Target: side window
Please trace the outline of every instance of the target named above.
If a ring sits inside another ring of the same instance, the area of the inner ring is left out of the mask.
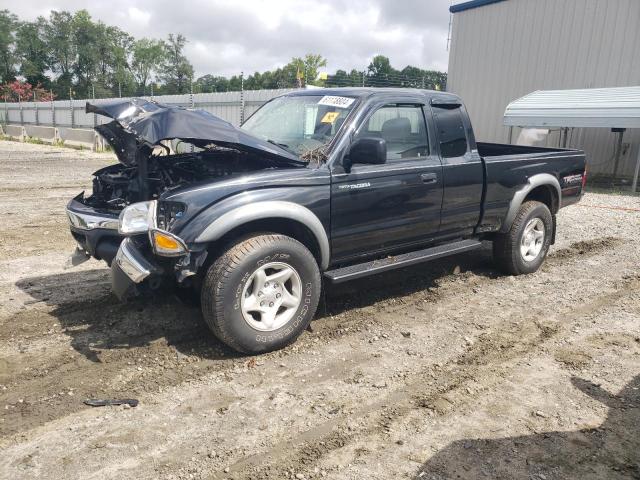
[[[459,108],[450,109],[438,107],[433,107],[433,111],[440,144],[440,150],[442,158],[461,157],[468,151],[468,146],[462,114]]]
[[[425,122],[421,107],[417,105],[399,105],[394,104],[383,106],[374,112],[358,133],[356,137],[379,137],[386,140],[388,161],[423,157],[429,155],[429,145]]]

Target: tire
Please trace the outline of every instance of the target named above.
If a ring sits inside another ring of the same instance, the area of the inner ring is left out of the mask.
[[[538,270],[547,255],[553,234],[553,221],[551,212],[545,204],[537,201],[526,201],[521,206],[509,231],[505,233],[497,235],[493,243],[493,254],[496,265],[504,272],[513,275],[529,274]]]
[[[205,276],[201,291],[201,301],[203,316],[208,326],[217,338],[232,348],[242,353],[257,354],[279,349],[293,342],[308,326],[316,311],[320,296],[321,286],[320,272],[316,260],[309,250],[299,242],[287,236],[275,234],[259,234],[238,242],[211,264]]]

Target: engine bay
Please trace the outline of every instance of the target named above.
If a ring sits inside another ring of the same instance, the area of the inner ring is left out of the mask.
[[[94,128],[106,141],[120,162],[94,172],[92,194],[77,200],[96,210],[117,215],[122,209],[133,203],[156,199],[169,190],[200,182],[205,182],[236,174],[275,168],[307,167],[311,159],[302,159],[292,152],[272,141],[254,136],[203,110],[186,109],[175,105],[163,105],[156,102],[136,98],[95,105],[87,103],[86,112],[113,118],[111,122],[98,125]]]
[[[139,165],[127,166],[121,163],[108,166],[94,172],[92,195],[85,197],[83,203],[96,209],[116,213],[132,203],[140,201],[155,199],[168,190],[199,182],[228,176],[238,173],[266,169],[265,164],[253,159],[251,154],[231,149],[214,147],[214,149],[174,154],[168,154],[164,149],[160,155],[148,155],[146,162],[146,175],[139,173],[143,170]]]

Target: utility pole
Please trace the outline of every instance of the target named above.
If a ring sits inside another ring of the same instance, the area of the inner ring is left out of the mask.
[[[71,128],[74,128],[74,111],[73,104],[72,89],[70,86],[69,91],[70,113],[71,119]]]
[[[244,87],[243,72],[241,72],[240,76],[241,86],[240,99],[241,105],[240,120],[240,124],[244,123],[245,109],[244,91]]]
[[[194,107],[193,85],[193,83],[192,78],[189,78],[190,88],[190,92],[189,96],[190,100],[190,108],[193,109]],[[194,146],[192,142],[190,145],[190,150],[193,154],[194,150]]]
[[[33,93],[33,97],[35,112],[35,124],[38,125],[39,125],[39,116],[37,100],[37,96],[35,90]]]
[[[52,125],[55,129],[56,125],[55,108],[55,106],[53,92],[54,91],[50,90],[51,105],[52,117]]]
[[[365,73],[363,70],[362,75],[362,87],[366,86],[365,85]]]
[[[121,83],[122,82],[118,81],[118,86],[119,98],[122,98]]]
[[[97,116],[95,112],[93,115],[93,121],[94,129],[97,125]],[[95,105],[95,87],[93,83],[92,86],[92,98]]]

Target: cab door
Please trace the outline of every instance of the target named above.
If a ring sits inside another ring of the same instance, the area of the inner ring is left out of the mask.
[[[331,203],[331,228],[332,256],[335,262],[339,262],[377,254],[412,245],[427,243],[438,234],[443,191],[442,167],[439,155],[432,151],[429,134],[422,103],[383,103],[374,108],[357,129],[351,142],[361,137],[384,138],[387,148],[386,163],[377,165],[354,164],[348,172],[340,166],[332,170]]]
[[[440,234],[446,237],[467,236],[472,234],[480,219],[484,181],[484,169],[482,160],[476,149],[470,148],[475,142],[469,118],[462,104],[452,101],[432,100],[431,105],[437,137],[437,145],[433,145],[440,151],[443,170],[443,194],[442,215]]]

